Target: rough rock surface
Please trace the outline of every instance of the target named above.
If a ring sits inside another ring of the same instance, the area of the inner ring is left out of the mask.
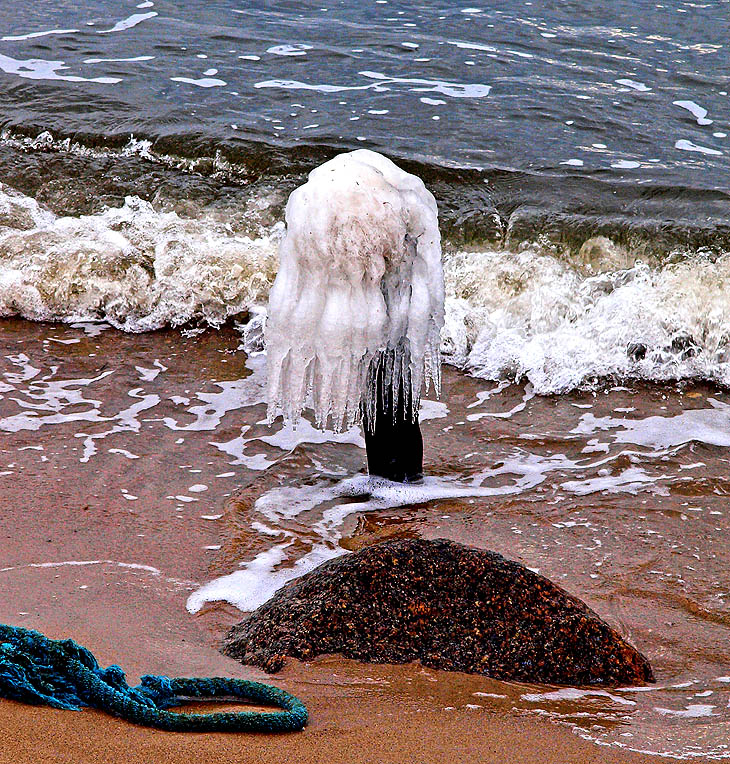
[[[224,648],[225,654],[275,673],[289,656],[306,661],[322,654],[338,653],[351,658],[380,663],[403,663],[418,660],[427,667],[484,674],[497,679],[564,685],[628,685],[654,681],[650,663],[585,604],[545,578],[493,552],[475,549],[445,540],[400,539],[381,543],[326,563],[302,577],[289,583],[228,633]]]

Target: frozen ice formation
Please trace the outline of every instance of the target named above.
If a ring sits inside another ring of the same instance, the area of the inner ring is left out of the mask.
[[[269,312],[265,333],[268,360],[269,422],[281,411],[285,419],[296,425],[304,406],[312,405],[317,426],[341,431],[359,420],[362,404],[372,413],[376,405],[374,377],[379,367],[396,395],[410,396],[416,412],[422,384],[440,391],[440,332],[444,318],[444,289],[436,201],[420,179],[402,170],[384,156],[365,149],[336,156],[311,172],[307,183],[292,192],[286,208],[286,234],[281,244],[279,271],[269,295]]]

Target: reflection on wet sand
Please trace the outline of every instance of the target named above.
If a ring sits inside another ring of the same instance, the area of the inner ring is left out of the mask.
[[[10,584],[19,576],[40,576],[54,597],[38,611],[14,616],[40,626],[60,605],[73,612],[73,598],[103,579],[133,592],[173,592],[181,621],[188,596],[200,625],[230,623],[237,616],[230,604],[206,602],[223,596],[245,608],[318,561],[396,534],[447,538],[495,550],[536,570],[580,597],[649,656],[658,677],[657,686],[600,692],[525,686],[404,667],[348,666],[346,682],[369,676],[380,693],[406,687],[414,701],[434,707],[541,714],[569,724],[582,735],[612,746],[676,754],[728,756],[730,587],[727,570],[728,400],[724,392],[705,386],[636,386],[550,397],[534,396],[528,388],[484,382],[444,368],[444,406],[429,403],[423,423],[427,479],[421,484],[403,488],[365,477],[362,442],[356,430],[334,437],[303,426],[294,431],[264,426],[263,357],[235,353],[241,338],[231,329],[185,337],[176,331],[131,337],[94,325],[65,328],[5,321],[0,386],[0,477],[8,501],[27,506],[28,539],[5,551],[0,574]],[[325,658],[312,671],[321,678],[343,663]],[[53,486],[50,500],[36,498],[41,485]],[[99,588],[100,603],[114,590]],[[81,583],[59,586],[73,574]]]

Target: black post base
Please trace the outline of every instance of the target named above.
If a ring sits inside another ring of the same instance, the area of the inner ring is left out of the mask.
[[[418,411],[414,413],[409,390],[404,395],[402,387],[394,410],[392,389],[387,386],[383,389],[382,376],[380,369],[376,376],[377,384],[377,403],[374,422],[370,421],[366,411],[363,411],[363,426],[369,474],[375,476],[382,477],[392,481],[405,483],[414,482],[423,477],[423,441],[418,418]]]

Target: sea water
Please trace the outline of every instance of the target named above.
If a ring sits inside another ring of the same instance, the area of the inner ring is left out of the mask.
[[[564,8],[507,2],[494,6],[387,2],[323,4],[305,9],[261,3],[93,2],[75,8],[44,2],[14,7],[0,22],[0,311],[3,317],[0,422],[4,495],[49,475],[60,506],[68,495],[117,524],[154,505],[163,523],[184,525],[188,553],[215,566],[207,575],[177,576],[175,558],[158,558],[148,538],[133,536],[102,554],[57,556],[44,546],[31,564],[116,570],[181,589],[192,610],[220,597],[248,608],[315,563],[391,534],[443,535],[497,550],[576,592],[651,657],[660,679],[656,687],[587,695],[571,690],[478,689],[473,704],[546,715],[601,743],[686,757],[728,757],[727,407],[730,370],[729,111],[725,29],[727,3],[574,3]],[[375,150],[422,180],[438,205],[445,297],[439,356],[445,362],[443,399],[421,401],[427,478],[413,493],[365,477],[362,437],[358,427],[322,430],[306,411],[296,428],[268,422],[264,328],[285,229],[285,202],[312,170],[339,153]],[[4,549],[0,575],[18,575],[12,549]],[[272,476],[290,469],[289,488]]]

